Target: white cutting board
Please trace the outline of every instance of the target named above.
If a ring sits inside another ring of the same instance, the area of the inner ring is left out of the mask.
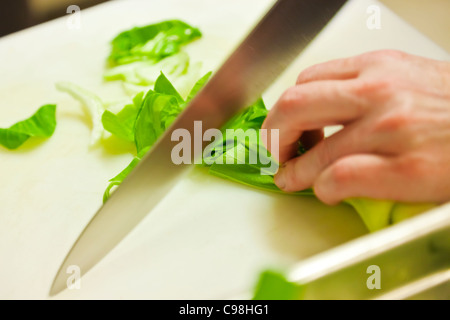
[[[61,80],[69,80],[96,92],[108,102],[123,98],[123,92],[117,83],[103,83],[101,78],[109,42],[118,32],[136,25],[144,25],[171,18],[179,18],[199,27],[205,33],[203,38],[188,49],[193,60],[205,61],[205,70],[215,70],[250,28],[273,2],[268,0],[165,0],[130,0],[112,2],[82,12],[82,30],[68,30],[66,18],[61,19],[0,39],[0,127],[6,127],[29,116],[40,106],[47,103],[58,103],[58,126],[53,138],[39,144],[29,143],[16,152],[0,149],[0,299],[25,298],[46,299],[53,279],[62,261],[84,227],[99,208],[107,181],[127,165],[131,157],[123,150],[89,149],[89,122],[75,101],[54,89],[54,82]],[[267,266],[284,267],[366,233],[365,228],[353,210],[346,206],[329,207],[312,198],[293,197],[262,192],[224,181],[196,170],[175,187],[152,213],[104,259],[82,279],[81,289],[63,292],[55,298],[83,299],[88,298],[207,299],[228,298],[251,288],[259,271]],[[394,48],[439,59],[448,59],[449,55],[383,7],[381,13],[381,30],[370,31],[366,26],[367,8],[373,1],[355,0],[346,7],[265,96],[268,107],[289,86],[293,84],[298,73],[307,66],[330,59],[352,55],[375,49]]]

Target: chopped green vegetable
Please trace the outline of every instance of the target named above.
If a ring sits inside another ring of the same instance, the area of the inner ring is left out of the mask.
[[[146,83],[143,79],[138,76],[137,71],[142,68],[149,66],[153,66],[155,64],[152,62],[145,62],[140,61],[122,65],[117,66],[106,71],[103,75],[104,79],[109,81],[120,80],[125,81],[125,83],[140,85],[144,86],[147,85],[152,84],[155,82]]]
[[[301,300],[303,297],[305,288],[301,285],[294,283],[288,281],[283,274],[275,271],[268,270],[261,273],[259,280],[255,289],[253,300]]]
[[[206,152],[207,156],[203,158],[203,165],[210,167],[209,173],[213,175],[250,186],[269,191],[282,192],[275,184],[273,176],[275,172],[270,172],[268,167],[270,163],[275,163],[275,159],[271,157],[268,151],[264,148],[260,139],[259,131],[266,117],[268,112],[261,98],[256,103],[242,111],[225,124],[223,130],[224,141],[216,141],[207,147]],[[255,130],[256,134],[247,136],[243,135],[234,136],[232,141],[226,136],[226,129],[243,130]],[[309,189],[295,194],[313,195],[313,191]],[[251,155],[254,155],[253,159],[257,159],[256,163],[250,163]],[[221,157],[220,161],[216,161]],[[210,152],[210,149],[215,151]]]
[[[154,87],[154,92],[172,96],[176,98],[177,102],[180,104],[184,103],[183,99],[172,84],[167,78],[163,72],[161,72],[160,75],[157,80]]]
[[[47,138],[52,136],[56,127],[56,105],[45,105],[38,110],[33,116],[23,121],[17,123],[7,129],[0,129],[0,144],[9,149],[14,150],[18,148],[30,138],[35,137]]]
[[[108,111],[103,114],[103,124],[106,130],[117,136],[129,141],[134,141],[138,155],[130,164],[127,168],[111,180],[104,195],[104,202],[110,197],[110,192],[114,186],[118,186],[139,162],[140,160],[182,111],[186,103],[162,71],[156,82],[153,90],[149,90],[145,96],[142,92],[134,98],[132,105],[127,105],[116,115]],[[191,98],[196,94],[209,79],[210,73],[208,73],[197,82],[193,87],[189,95]]]
[[[176,98],[173,96],[162,94],[152,91],[150,91],[145,98],[139,114],[136,120],[135,129],[135,141],[138,153],[145,148],[153,145],[175,119],[181,111],[181,108]]]
[[[148,152],[149,148],[142,150],[142,152],[136,156],[126,168],[116,176],[108,181],[110,182],[110,183],[104,193],[103,198],[103,203],[104,203],[110,198],[111,194],[111,190],[115,187],[120,185],[123,181],[139,163],[140,161],[145,155]]]
[[[138,154],[142,150],[152,146],[157,140],[173,122],[182,111],[186,104],[183,99],[162,71],[155,84],[154,89],[149,91],[146,95],[143,101],[135,123],[135,132],[134,137]],[[197,82],[191,92],[192,96],[207,81],[208,73]]]
[[[133,103],[125,106],[118,114],[114,114],[107,110],[103,113],[102,122],[104,129],[117,136],[118,137],[131,142],[134,142],[135,138],[134,131],[135,122],[143,100],[144,94],[145,93],[141,92],[133,99]]]
[[[108,60],[111,66],[124,64],[136,61],[149,60],[157,62],[166,57],[179,52],[181,47],[202,36],[201,32],[197,29],[184,22],[177,20],[171,20],[143,27],[137,27],[119,34],[112,42],[112,50]]]
[[[104,203],[109,199],[111,194],[111,190],[116,186],[120,185],[123,181],[131,172],[137,165],[140,161],[141,159],[137,157],[135,157],[129,165],[121,172],[118,175],[108,181],[110,182],[104,193],[103,198],[103,203]]]
[[[138,61],[131,63],[117,66],[107,70],[104,74],[104,79],[109,81],[116,80],[122,80],[127,83],[144,86],[148,86],[155,83],[160,73],[162,72],[175,78],[187,73],[189,68],[189,56],[183,51],[172,56],[170,56],[156,63],[152,61]]]
[[[80,102],[90,116],[92,120],[92,128],[90,145],[92,146],[98,143],[102,138],[104,131],[102,123],[102,116],[105,110],[105,106],[98,96],[72,83],[68,82],[60,82],[56,84],[56,88],[61,92],[65,92],[71,95],[72,97]]]
[[[189,93],[186,99],[186,103],[190,102],[205,85],[209,80],[212,74],[212,72],[209,72],[206,74],[196,82],[194,86]]]
[[[344,202],[352,206],[356,210],[368,229],[372,232],[379,230],[391,224],[391,220],[392,210],[394,205],[394,201],[377,200],[362,198],[353,198],[344,200]]]
[[[422,213],[430,210],[438,206],[436,204],[428,203],[406,204],[408,203],[394,203],[391,213],[390,222],[394,224]]]
[[[141,68],[135,70],[137,76],[143,84],[154,84],[158,77],[161,72],[175,79],[180,76],[187,73],[189,69],[189,65],[190,61],[189,57],[185,52],[181,52],[174,55],[168,57],[162,60],[155,64],[151,65],[148,64]]]

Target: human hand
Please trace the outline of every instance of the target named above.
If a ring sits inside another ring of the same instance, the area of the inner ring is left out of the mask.
[[[291,192],[313,187],[318,198],[329,204],[335,204],[347,198],[364,197],[409,202],[444,202],[450,199],[450,63],[423,58],[396,51],[377,51],[350,58],[331,61],[308,68],[299,75],[296,85],[285,92],[271,110],[262,129],[280,129],[279,160],[282,165],[275,178],[275,183],[283,190]],[[299,139],[314,137],[314,146],[300,157],[296,157]],[[342,130],[324,140],[320,134],[327,125],[344,125]],[[269,151],[273,148],[268,140],[266,145]]]

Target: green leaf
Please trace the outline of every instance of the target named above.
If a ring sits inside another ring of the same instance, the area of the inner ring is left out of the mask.
[[[210,160],[215,162],[209,168],[209,174],[263,190],[272,192],[285,193],[276,186],[272,170],[268,165],[263,163],[277,163],[270,156],[265,148],[261,148],[260,143],[256,144],[249,144],[241,140],[236,147],[224,147],[223,153]],[[310,189],[306,189],[295,193],[291,193],[291,195],[306,195],[313,196],[314,192]],[[250,153],[254,155],[253,159],[257,159],[256,163],[250,163]],[[217,163],[218,157],[222,157],[221,162]],[[204,158],[204,161],[209,160]]]
[[[131,162],[127,167],[116,176],[113,178],[109,180],[109,184],[104,193],[103,198],[103,203],[107,203],[105,202],[110,198],[112,189],[115,187],[119,186],[124,180],[132,171],[139,163],[140,161],[145,155],[148,152],[149,148],[142,150],[141,151]]]
[[[364,198],[354,198],[345,200],[342,202],[349,204],[354,208],[361,218],[370,232],[373,232],[381,229],[391,224],[391,213],[394,205],[393,201],[376,200]]]
[[[177,100],[179,104],[185,103],[183,99],[172,84],[167,78],[164,74],[165,73],[161,72],[160,75],[156,81],[154,88],[154,91],[158,93],[174,96]]]
[[[177,98],[174,96],[158,93],[153,91],[149,91],[146,96],[143,103],[135,124],[135,141],[138,152],[148,147],[151,147],[182,111],[182,109],[178,102]]]
[[[240,129],[245,130],[252,129],[259,130],[261,127],[266,117],[267,117],[268,111],[262,99],[260,98],[252,105],[239,113],[227,122],[224,126],[224,128],[229,129]]]
[[[125,106],[119,113],[115,114],[109,111],[104,111],[102,118],[102,122],[104,129],[117,136],[118,137],[131,142],[135,141],[134,130],[135,124],[143,99],[145,93],[141,92],[133,99],[133,103]]]
[[[260,277],[255,289],[253,300],[301,300],[304,295],[305,287],[288,281],[283,274],[276,271],[267,270],[261,273]]]
[[[423,213],[437,207],[437,204],[429,203],[418,203],[414,204],[402,203],[395,203],[391,213],[391,222],[395,224],[407,219]]]
[[[0,144],[9,149],[14,150],[18,148],[30,138],[35,137],[47,138],[52,136],[56,127],[56,105],[45,105],[38,110],[33,116],[25,120],[15,124],[8,129],[0,129]]]
[[[138,154],[128,166],[119,174],[111,180],[104,194],[103,201],[105,202],[109,199],[112,189],[121,184],[126,177],[137,165],[142,158],[181,112],[183,110],[184,102],[180,95],[165,75],[161,72],[155,84],[155,91],[150,89],[143,100],[143,92],[136,96],[132,105],[127,105],[116,115],[108,111],[104,112],[102,120],[106,130],[128,141],[135,141]],[[207,78],[206,76],[197,82],[192,91],[193,93],[206,82]]]
[[[116,176],[113,178],[109,180],[109,184],[104,193],[103,198],[103,203],[106,203],[109,198],[110,198],[112,189],[115,187],[120,185],[123,181],[131,172],[138,164],[140,161],[140,159],[136,157],[131,162],[125,169]]]
[[[105,80],[112,81],[117,80],[121,80],[127,83],[143,86],[149,86],[154,84],[161,72],[174,78],[176,78],[187,73],[189,69],[189,56],[183,51],[172,56],[165,58],[158,62],[150,61],[139,61],[123,65],[120,65],[106,70],[103,76]]]
[[[191,90],[186,100],[187,103],[191,101],[197,94],[205,85],[208,81],[210,78],[212,74],[212,72],[209,72],[206,74],[196,82],[194,86]]]
[[[215,141],[206,148],[206,154],[212,154],[211,150],[214,150],[214,155],[210,157],[203,157],[203,165],[210,166],[209,173],[216,176],[247,185],[270,191],[283,192],[274,184],[273,173],[266,172],[271,163],[277,164],[276,162],[262,145],[260,140],[259,131],[267,114],[267,110],[262,100],[260,98],[256,103],[242,111],[230,120],[222,129],[223,135],[223,141]],[[226,129],[241,130],[255,130],[255,135],[237,135],[232,139],[226,135]],[[304,194],[309,194],[312,192],[308,190]]]
[[[153,62],[145,61],[137,61],[139,62],[128,63],[130,64],[120,65],[109,69],[105,71],[103,75],[104,79],[108,81],[121,80],[125,81],[127,83],[139,85],[147,85],[155,83],[151,81],[146,81],[142,79],[142,78],[138,76],[137,71],[148,67],[152,67],[155,65]]]
[[[128,63],[145,59],[152,60],[156,62],[163,58],[174,54],[178,52],[182,46],[202,36],[201,32],[197,29],[184,22],[177,20],[170,20],[142,27],[136,27],[130,30],[120,33],[111,43],[112,47],[110,55],[108,59],[110,65],[116,65]]]
[[[179,77],[187,73],[189,69],[189,64],[190,62],[189,57],[185,52],[181,52],[166,58],[158,62],[159,63],[149,64],[135,69],[136,76],[140,79],[140,83],[146,85],[150,85],[155,83],[161,72],[170,77],[175,78]]]

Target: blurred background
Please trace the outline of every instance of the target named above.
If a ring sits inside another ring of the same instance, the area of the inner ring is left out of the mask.
[[[47,21],[66,15],[67,7],[71,5],[77,5],[82,9],[108,1],[109,0],[0,0],[0,37],[23,29]]]
[[[83,9],[109,0],[0,0],[0,37],[25,28],[68,14],[66,12],[68,5],[77,5]],[[416,28],[434,41],[448,51],[450,51],[450,38],[448,34],[450,31],[450,0],[379,0]]]

